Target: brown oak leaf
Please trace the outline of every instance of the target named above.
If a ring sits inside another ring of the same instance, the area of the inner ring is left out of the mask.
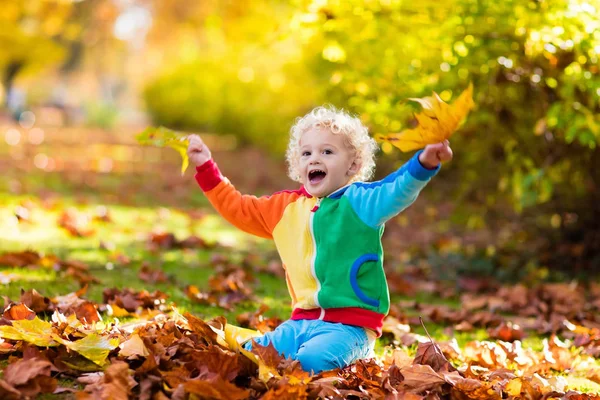
[[[7,385],[19,392],[22,397],[33,397],[40,393],[51,393],[56,389],[57,383],[56,379],[50,376],[52,364],[46,360],[34,358],[26,360],[22,359],[8,365],[4,370],[4,381],[6,385],[1,385],[6,389]],[[10,394],[11,391],[7,390]]]
[[[456,369],[450,363],[443,354],[439,346],[431,341],[429,342],[419,343],[415,357],[413,361],[413,364],[429,365],[435,372],[446,371],[455,371]]]
[[[202,398],[208,398],[218,400],[239,400],[246,399],[249,395],[249,391],[238,387],[235,385],[217,376],[210,381],[200,380],[190,380],[184,383],[184,388],[187,393],[198,395]]]
[[[438,373],[431,368],[431,366],[427,365],[414,364],[401,370],[402,375],[404,376],[404,380],[401,382],[400,387],[418,393],[428,390],[432,390],[440,387],[446,383],[445,379]]]

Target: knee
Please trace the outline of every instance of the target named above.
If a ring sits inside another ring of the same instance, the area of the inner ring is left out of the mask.
[[[336,362],[336,357],[328,352],[321,349],[307,347],[309,348],[303,348],[297,353],[296,358],[300,363],[305,371],[317,374],[323,371],[334,369],[340,367]]]

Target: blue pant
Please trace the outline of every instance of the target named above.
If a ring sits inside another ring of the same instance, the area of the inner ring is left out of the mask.
[[[325,322],[320,320],[288,320],[271,332],[267,332],[264,336],[253,339],[260,345],[266,346],[271,342],[279,353],[285,357],[299,360],[304,370],[309,372],[318,373],[322,371],[345,367],[357,360],[369,356],[371,349],[368,338],[365,332],[364,328],[338,323]],[[251,350],[252,340],[244,345],[247,350]]]

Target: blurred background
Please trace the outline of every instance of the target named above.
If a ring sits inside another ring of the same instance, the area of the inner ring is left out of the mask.
[[[287,178],[283,157],[291,124],[314,107],[328,102],[358,115],[373,134],[395,132],[414,125],[415,105],[405,99],[430,95],[434,90],[449,103],[472,82],[476,106],[463,127],[450,140],[456,155],[410,209],[388,224],[386,234],[388,258],[426,257],[435,274],[451,277],[460,273],[525,281],[596,276],[600,268],[600,0],[449,0],[445,1],[355,0],[256,0],[248,1],[206,0],[0,0],[0,174],[0,197],[34,196],[42,201],[58,197],[142,206],[191,208],[206,205],[193,180],[191,168],[181,177],[178,156],[173,150],[137,146],[134,136],[150,124],[204,135],[223,171],[242,190],[260,194],[297,186]],[[384,144],[379,155],[377,177],[382,177],[411,157]],[[0,240],[10,241],[18,224],[26,218],[26,205],[11,210]]]

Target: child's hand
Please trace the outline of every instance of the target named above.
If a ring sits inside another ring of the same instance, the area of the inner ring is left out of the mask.
[[[211,159],[211,153],[208,147],[202,140],[199,135],[191,135],[188,137],[189,141],[187,152],[190,161],[197,166],[199,166]]]
[[[444,142],[433,144],[427,145],[419,156],[419,160],[425,168],[432,169],[436,167],[441,163],[451,160],[453,156],[453,152],[449,145],[449,141],[445,140]]]

